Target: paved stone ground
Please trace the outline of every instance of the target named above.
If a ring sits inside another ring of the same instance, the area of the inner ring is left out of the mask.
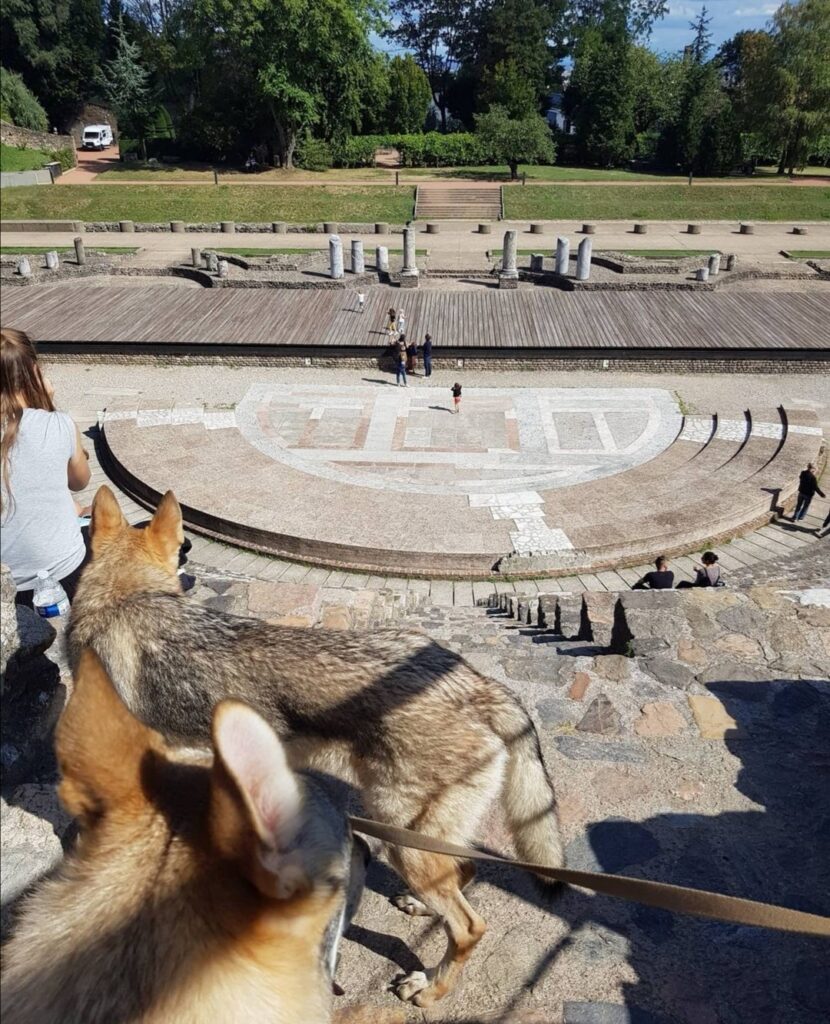
[[[569,864],[705,888],[830,914],[830,804],[828,800],[826,740],[830,722],[830,592],[814,590],[830,575],[830,546],[820,545],[809,562],[802,559],[776,588],[664,594],[625,594],[621,609],[634,657],[613,653],[613,595],[587,594],[583,614],[570,597],[557,596],[559,631],[522,622],[494,608],[410,608],[404,622],[445,644],[518,693],[538,724],[544,755],[558,789]],[[462,1024],[618,1024],[819,1024],[829,1013],[825,942],[680,917],[570,889],[554,897],[525,875],[487,867],[470,888],[470,897],[490,927],[467,968],[460,991],[431,1011],[410,1010],[408,1019]],[[73,830],[54,798],[55,768],[48,752],[49,735],[69,683],[58,647],[32,666],[4,704],[2,837],[4,902],[18,893],[42,870],[55,862]],[[388,902],[401,886],[379,858],[371,866],[364,901],[343,945],[339,980],[347,992],[343,1001],[394,1007],[386,986],[396,974],[436,962],[443,942],[429,918],[406,918]],[[190,599],[243,614],[292,622],[315,588],[235,579],[216,571],[206,575]],[[494,808],[482,830],[486,848],[511,852],[501,813]],[[592,639],[573,639],[587,615]],[[23,752],[18,739],[23,728],[36,741]],[[522,605],[524,615],[535,613],[533,601]],[[550,598],[539,605],[551,617]]]

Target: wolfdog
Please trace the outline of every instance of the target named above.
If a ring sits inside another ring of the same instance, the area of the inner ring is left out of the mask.
[[[62,777],[59,793],[64,806],[80,820],[78,847],[25,903],[13,936],[5,950],[0,1003],[4,1024],[195,1024],[245,1021],[254,1024],[324,1024],[331,1019],[333,964],[339,935],[363,887],[365,843],[351,844],[343,807],[333,803],[321,781],[289,769],[284,748],[269,725],[251,707],[235,701],[219,702],[209,724],[213,754],[169,748],[160,734],[138,721],[121,702],[96,655],[87,649],[79,657],[74,690],[57,730],[56,746]]]
[[[563,863],[553,787],[544,768],[536,730],[522,705],[501,685],[478,674],[457,655],[419,633],[393,630],[358,633],[284,627],[203,608],[182,593],[175,573],[183,534],[181,510],[172,492],[165,493],[150,524],[143,530],[129,527],[111,491],[103,485],[94,499],[91,529],[92,561],[86,568],[73,603],[68,640],[71,661],[88,645],[99,655],[126,705],[147,724],[177,742],[202,744],[209,735],[212,708],[224,698],[238,698],[258,710],[286,745],[292,766],[310,766],[356,782],[367,812],[381,821],[413,829],[460,844],[469,844],[488,805],[500,794],[518,853],[525,860],[558,868]],[[472,865],[418,851],[391,846],[388,858],[412,891],[394,901],[406,914],[438,914],[448,935],[448,950],[436,968],[411,973],[396,983],[398,997],[425,1007],[451,990],[467,958],[484,933],[485,924],[461,892],[473,875]]]

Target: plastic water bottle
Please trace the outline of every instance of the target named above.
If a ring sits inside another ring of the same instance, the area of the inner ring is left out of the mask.
[[[33,607],[41,617],[48,618],[62,616],[68,613],[70,606],[69,600],[65,591],[61,584],[57,581],[45,570],[38,571],[33,596]]]

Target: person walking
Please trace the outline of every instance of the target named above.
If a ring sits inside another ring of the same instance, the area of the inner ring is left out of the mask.
[[[457,381],[451,388],[454,404],[454,410],[455,414],[460,413],[460,409],[462,392],[462,386]]]
[[[363,313],[365,308],[365,299],[366,297],[364,293],[360,292],[357,297],[358,305],[358,309],[360,313]]]
[[[822,538],[827,535],[828,531],[830,531],[830,510],[829,510],[822,525],[816,531],[816,535],[818,538]]]
[[[797,502],[792,518],[793,522],[802,520],[806,515],[813,498],[817,494],[823,498],[825,494],[819,487],[815,472],[815,465],[811,463],[800,474],[799,478]]]
[[[396,336],[396,319],[397,315],[394,307],[389,307],[387,314],[386,331],[391,341]]]
[[[422,347],[422,352],[424,372],[424,377],[430,377],[432,372],[432,340],[431,335],[427,332]]]
[[[396,324],[396,328],[399,335],[404,335],[406,331],[406,319],[403,307],[398,311]]]

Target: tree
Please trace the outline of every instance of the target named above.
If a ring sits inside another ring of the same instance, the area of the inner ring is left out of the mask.
[[[21,76],[4,68],[0,68],[0,116],[4,120],[21,127],[39,131],[46,131],[48,127],[47,114],[34,95],[26,86]]]
[[[140,63],[140,50],[137,44],[129,40],[124,29],[123,18],[120,18],[116,29],[116,56],[104,66],[104,79],[106,90],[118,118],[121,135],[137,139],[140,143],[143,160],[147,158],[146,142],[150,129],[156,104],[150,90],[148,73]]]
[[[635,141],[635,93],[633,47],[625,29],[605,26],[589,28],[583,31],[576,52],[574,66],[566,96],[567,108],[575,129],[577,145],[583,161],[601,167],[620,166],[633,156]]]
[[[393,58],[389,66],[388,131],[395,133],[408,134],[422,131],[424,126],[432,98],[432,94],[427,76],[411,55]]]
[[[2,19],[0,23],[0,42],[5,67],[21,74],[26,85],[40,100],[54,124],[64,128],[82,102],[96,95],[101,53],[105,31],[99,0],[3,0]]]
[[[211,29],[235,64],[249,70],[252,88],[247,100],[261,111],[269,123],[273,146],[280,165],[292,168],[298,136],[312,128],[326,140],[360,127],[367,69],[375,59],[367,36],[377,25],[374,0],[271,0],[267,3],[253,3],[247,0],[194,0],[202,23]]]
[[[507,109],[494,105],[488,112],[475,116],[476,131],[483,148],[494,162],[508,164],[512,179],[518,178],[518,163],[553,163],[555,159],[555,147],[548,124],[542,116],[531,114],[519,119],[510,117]]]
[[[446,131],[449,114],[449,96],[454,79],[469,42],[469,20],[475,4],[474,0],[391,0],[391,11],[394,16],[393,26],[387,30],[387,35],[414,53],[417,62],[427,75],[434,102],[440,113],[442,130]]]
[[[569,7],[569,18],[571,35],[577,39],[582,29],[613,21],[624,26],[626,33],[632,40],[649,37],[654,22],[661,19],[667,12],[669,7],[668,0],[571,0]]]
[[[695,63],[700,65],[704,62],[711,47],[712,34],[709,28],[712,18],[707,13],[707,9],[704,4],[695,21],[688,23],[695,33],[692,44],[687,49],[688,55]]]

